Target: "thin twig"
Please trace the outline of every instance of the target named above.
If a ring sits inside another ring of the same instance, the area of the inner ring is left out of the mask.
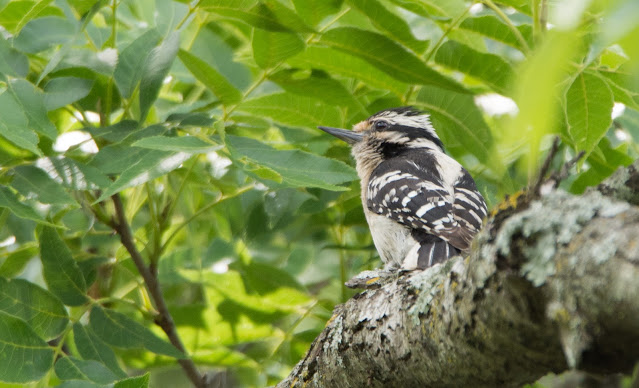
[[[552,172],[548,178],[545,178],[549,171],[552,161],[558,152],[560,139],[558,137],[554,137],[553,143],[539,172],[534,184],[529,188],[527,195],[528,201],[541,197],[542,187],[550,187],[550,189],[556,189],[559,185],[569,174],[570,169],[585,155],[585,151],[580,151],[575,157],[563,164],[560,170]]]
[[[122,243],[129,253],[135,265],[142,277],[158,312],[155,322],[165,333],[170,341],[177,349],[186,354],[186,350],[177,332],[176,327],[168,308],[160,287],[157,271],[152,271],[146,266],[143,258],[140,252],[135,245],[134,239],[129,225],[127,221],[122,202],[119,194],[116,194],[111,197],[113,202],[116,214],[116,220],[111,221],[111,225],[120,237]],[[200,388],[206,388],[206,383],[203,377],[197,369],[192,359],[187,357],[187,358],[177,360],[195,387]]]
[[[564,164],[559,172],[554,172],[549,179],[551,179],[555,181],[554,187],[556,188],[559,184],[559,183],[569,176],[569,171],[578,161],[582,159],[585,154],[585,151],[580,151],[575,157]]]
[[[539,171],[535,182],[528,191],[530,195],[537,197],[541,194],[539,192],[541,187],[545,180],[545,176],[546,176],[548,172],[553,159],[556,155],[558,150],[560,141],[559,137],[555,137],[551,147],[542,166]]]

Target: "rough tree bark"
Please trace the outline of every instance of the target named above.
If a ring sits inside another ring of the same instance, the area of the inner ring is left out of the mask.
[[[462,387],[514,387],[533,382],[548,373],[576,369],[599,374],[628,373],[639,359],[639,207],[639,167],[639,162],[619,171],[599,187],[578,197],[556,190],[520,209],[509,209],[491,219],[476,238],[469,258],[458,257],[429,269],[395,276],[377,289],[366,290],[336,308],[333,316],[305,357],[278,387]]]

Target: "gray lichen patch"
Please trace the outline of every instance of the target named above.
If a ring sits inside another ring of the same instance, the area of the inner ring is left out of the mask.
[[[636,161],[634,164],[626,168],[620,168],[611,176],[598,186],[595,188],[591,188],[590,191],[596,190],[604,194],[635,205],[639,205],[639,161]]]
[[[564,192],[559,191],[532,203],[528,209],[514,215],[504,222],[496,237],[495,244],[498,253],[506,257],[513,253],[512,246],[520,238],[525,239],[524,248],[517,252],[525,257],[519,258],[523,263],[521,267],[521,273],[536,286],[544,284],[547,278],[555,273],[555,265],[554,258],[559,246],[568,244],[596,214],[602,217],[613,217],[629,208],[628,204],[613,201],[597,192],[592,192],[580,197],[573,196]],[[604,251],[602,257],[610,257],[610,251]]]
[[[413,324],[419,325],[420,321],[420,315],[428,313],[431,307],[433,298],[441,292],[446,279],[450,276],[451,269],[456,268],[458,263],[463,262],[462,256],[457,256],[442,264],[438,264],[423,271],[409,278],[408,282],[411,288],[418,290],[417,297],[415,301],[408,311],[408,315],[412,318]]]

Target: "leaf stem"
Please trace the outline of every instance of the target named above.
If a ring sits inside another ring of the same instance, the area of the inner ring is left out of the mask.
[[[515,36],[520,43],[525,55],[531,50],[528,44],[521,33],[512,22],[508,16],[491,0],[484,0],[483,3],[499,16],[499,18],[508,26]]]
[[[425,58],[423,59],[426,64],[432,57],[441,45],[443,44],[444,40],[453,29],[455,28],[464,20],[470,9],[470,6],[452,22],[448,25],[446,29],[442,35],[429,51]]]
[[[188,19],[196,10],[202,1],[203,0],[199,0],[195,5],[191,6],[189,6],[189,10],[187,14],[184,17],[178,24],[176,27],[176,30],[179,30]]]
[[[270,70],[265,70],[260,73],[260,75],[249,87],[243,94],[241,101],[245,100],[251,93],[265,81],[269,74]],[[223,121],[226,121],[230,115],[241,103],[237,103],[230,107],[224,112]]]

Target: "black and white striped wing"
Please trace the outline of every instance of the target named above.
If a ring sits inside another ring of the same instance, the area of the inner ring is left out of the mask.
[[[481,196],[474,188],[474,183],[468,173],[460,166],[457,173],[459,186],[447,187],[431,159],[413,160],[401,158],[394,158],[384,162],[375,169],[369,181],[367,195],[367,206],[372,212],[385,216],[413,229],[417,232],[421,232],[438,237],[460,250],[465,250],[474,235],[481,226],[481,220],[485,214],[485,205]],[[478,206],[470,212],[468,208]]]

